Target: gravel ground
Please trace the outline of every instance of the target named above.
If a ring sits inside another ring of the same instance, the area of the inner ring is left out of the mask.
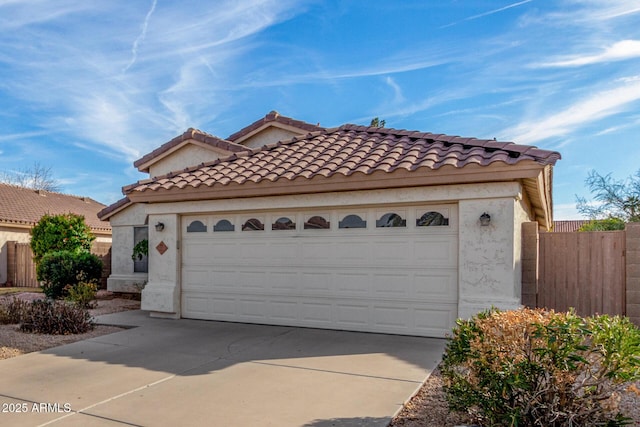
[[[67,335],[34,334],[19,332],[18,325],[0,325],[0,360],[31,352],[37,351],[120,331],[121,328],[110,326],[98,325],[91,331],[85,334]],[[114,298],[113,294],[101,290],[98,295],[97,306],[89,311],[94,316],[129,310],[135,310],[140,308],[140,302],[132,299],[122,298]],[[42,293],[22,293],[0,297],[0,304],[7,304],[14,297],[24,300],[30,301],[44,298]]]

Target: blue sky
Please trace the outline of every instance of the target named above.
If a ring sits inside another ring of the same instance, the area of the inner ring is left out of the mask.
[[[50,168],[66,193],[89,196],[108,205],[121,197],[121,187],[144,177],[131,166],[133,161],[192,126],[224,138],[272,110],[298,119],[331,127],[346,123],[367,124],[377,115],[390,127],[510,141],[562,152],[554,172],[555,219],[580,218],[575,209],[575,195],[590,196],[583,183],[590,169],[624,179],[640,168],[640,3],[636,0],[552,0],[324,1],[261,0],[236,1],[100,0],[0,0],[0,171],[12,171],[37,162]]]

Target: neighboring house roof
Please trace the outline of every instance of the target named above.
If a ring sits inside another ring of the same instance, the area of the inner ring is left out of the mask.
[[[139,182],[123,188],[123,192],[131,202],[197,200],[338,191],[484,182],[523,179],[537,218],[548,229],[551,224],[551,167],[560,157],[559,153],[511,143],[413,131],[366,127],[348,124],[341,127],[314,132],[305,136],[237,153],[225,158]],[[116,210],[110,207],[100,213],[101,218],[105,219]],[[128,202],[120,201],[120,209]]]
[[[553,232],[573,232],[578,231],[580,227],[590,222],[589,220],[560,220],[553,222]]]
[[[241,143],[245,140],[258,133],[266,127],[272,126],[290,130],[299,133],[320,131],[326,129],[318,125],[314,125],[309,123],[280,115],[277,111],[270,111],[265,117],[260,119],[229,136],[227,140],[237,143]]]
[[[186,132],[176,137],[134,162],[134,166],[142,172],[148,172],[151,164],[170,154],[191,141],[195,141],[209,148],[221,150],[228,152],[236,152],[246,150],[246,147],[235,143],[231,141],[222,139],[197,129],[189,128]]]
[[[6,184],[0,184],[0,224],[18,226],[29,228],[33,226],[46,214],[54,215],[72,213],[84,216],[86,224],[95,232],[111,232],[110,222],[98,219],[96,214],[106,206],[90,198],[24,188]]]

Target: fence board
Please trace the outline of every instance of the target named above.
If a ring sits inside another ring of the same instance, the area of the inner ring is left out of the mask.
[[[572,307],[581,315],[606,314],[625,314],[625,264],[625,231],[609,232],[540,233],[539,240],[540,244],[539,275],[537,306],[561,311],[565,311]]]

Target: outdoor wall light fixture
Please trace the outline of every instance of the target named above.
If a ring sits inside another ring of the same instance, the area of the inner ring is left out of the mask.
[[[158,222],[155,226],[155,228],[157,232],[161,232],[163,231],[165,226],[164,225],[162,222]]]
[[[479,219],[481,227],[482,226],[486,226],[490,225],[491,220],[491,216],[488,213],[484,212],[480,217]]]

